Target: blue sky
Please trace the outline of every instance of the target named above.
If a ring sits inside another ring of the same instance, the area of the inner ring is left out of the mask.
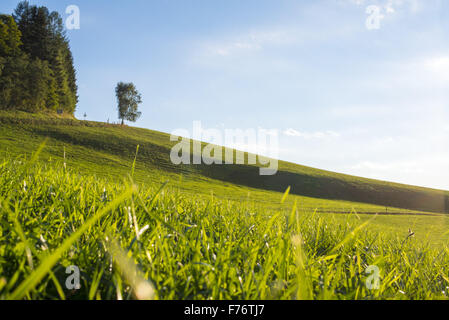
[[[68,30],[77,70],[80,100],[76,114],[79,119],[85,112],[90,120],[117,121],[114,87],[118,81],[133,81],[143,96],[142,115],[136,126],[168,132],[181,128],[191,129],[193,121],[200,120],[206,128],[263,128],[280,130],[280,159],[319,168],[373,178],[439,188],[449,189],[449,2],[444,0],[320,0],[308,1],[258,0],[114,1],[60,0],[44,1],[32,0],[32,4],[44,5],[65,15],[67,5],[77,5],[81,11],[80,30]],[[371,30],[366,27],[367,6],[378,5],[382,18],[378,29]],[[10,13],[19,1],[1,0],[0,12]]]

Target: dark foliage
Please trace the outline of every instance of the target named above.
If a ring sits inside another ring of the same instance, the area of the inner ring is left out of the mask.
[[[62,19],[57,12],[51,12],[45,7],[38,7],[30,4],[26,1],[22,1],[18,5],[13,15],[0,15],[0,109],[29,111],[33,112],[45,110],[61,110],[66,113],[73,114],[78,101],[76,79],[76,74],[73,64],[73,58],[68,40],[64,31]]]

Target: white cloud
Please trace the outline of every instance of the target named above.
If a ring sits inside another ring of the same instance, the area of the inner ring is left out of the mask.
[[[253,31],[239,35],[236,35],[220,41],[210,42],[203,45],[203,48],[207,55],[229,56],[245,52],[257,51],[262,49],[267,46],[291,44],[295,41],[295,37],[292,31],[280,29],[279,30],[267,31]]]
[[[388,14],[395,13],[395,10],[393,6],[393,4],[390,0],[390,3],[389,1],[385,7],[386,11]]]
[[[424,155],[416,157],[412,160],[408,159],[401,159],[395,160],[391,159],[377,160],[372,161],[368,160],[357,163],[342,170],[352,174],[369,178],[384,180],[436,188],[447,190],[448,186],[446,182],[449,177],[449,165],[447,159],[447,154],[435,154],[431,155]]]
[[[300,137],[306,139],[318,139],[335,138],[340,136],[341,135],[336,132],[332,131],[328,131],[306,132],[301,132],[296,130],[292,128],[290,128],[284,131],[283,130],[283,134],[290,137]]]
[[[416,13],[420,10],[422,5],[420,0],[341,0],[338,2],[345,4],[351,4],[359,6],[377,5],[385,10],[386,13],[391,14],[395,13],[399,9],[404,8],[408,9],[412,13]]]
[[[422,173],[422,168],[420,164],[415,161],[386,162],[380,162],[364,161],[350,167],[351,172],[357,171],[362,172],[376,178],[382,178],[388,175],[393,173],[396,175],[399,173],[404,173],[408,174],[420,172]]]
[[[238,34],[217,35],[212,39],[206,41],[202,40],[196,47],[193,53],[194,58],[199,61],[210,58],[239,57],[259,52],[268,49],[281,47],[286,50],[296,49],[295,47],[306,45],[312,45],[322,43],[327,43],[329,39],[342,38],[350,35],[354,32],[353,28],[343,24],[336,28],[329,29],[324,26],[320,28],[309,29],[295,25],[286,25],[281,24],[248,31]]]

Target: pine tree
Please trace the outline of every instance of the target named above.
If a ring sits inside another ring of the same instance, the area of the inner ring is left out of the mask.
[[[57,109],[61,109],[68,113],[73,114],[75,110],[78,101],[75,69],[73,63],[73,58],[70,48],[63,26],[63,20],[57,12],[51,12],[45,7],[38,7],[30,4],[26,1],[23,1],[18,4],[14,14],[18,27],[22,34],[22,44],[21,48],[25,53],[29,55],[32,61],[40,60],[44,62],[46,61],[51,71],[50,75],[55,78],[47,81],[47,95],[45,98],[45,107],[53,110]]]
[[[0,15],[0,109],[16,109],[34,112],[44,110],[54,110],[63,109],[66,113],[73,114],[78,101],[75,68],[69,43],[64,30],[62,18],[57,12],[50,12],[46,7],[31,5],[26,1],[21,1],[12,16]]]
[[[24,78],[24,73],[29,59],[20,51],[21,39],[21,34],[16,23],[12,17],[7,15],[0,15],[0,91],[0,109],[4,109],[23,108],[24,92],[20,89]]]
[[[19,29],[12,16],[6,15],[0,15],[0,56],[16,56],[20,54],[20,46],[22,45],[21,38],[21,33]]]
[[[68,78],[67,72],[64,63],[64,57],[60,49],[54,60],[53,67],[54,76],[56,81],[56,91],[58,98],[59,104],[59,108],[67,112],[71,109],[72,101],[71,103],[71,98],[69,93]]]

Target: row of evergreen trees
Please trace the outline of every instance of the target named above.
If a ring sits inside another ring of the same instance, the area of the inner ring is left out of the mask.
[[[33,112],[45,110],[61,110],[66,113],[73,114],[78,101],[76,79],[76,74],[73,64],[73,58],[60,15],[56,12],[51,12],[45,7],[38,7],[30,4],[26,1],[22,1],[18,5],[13,15],[0,14],[0,109],[13,109]]]

